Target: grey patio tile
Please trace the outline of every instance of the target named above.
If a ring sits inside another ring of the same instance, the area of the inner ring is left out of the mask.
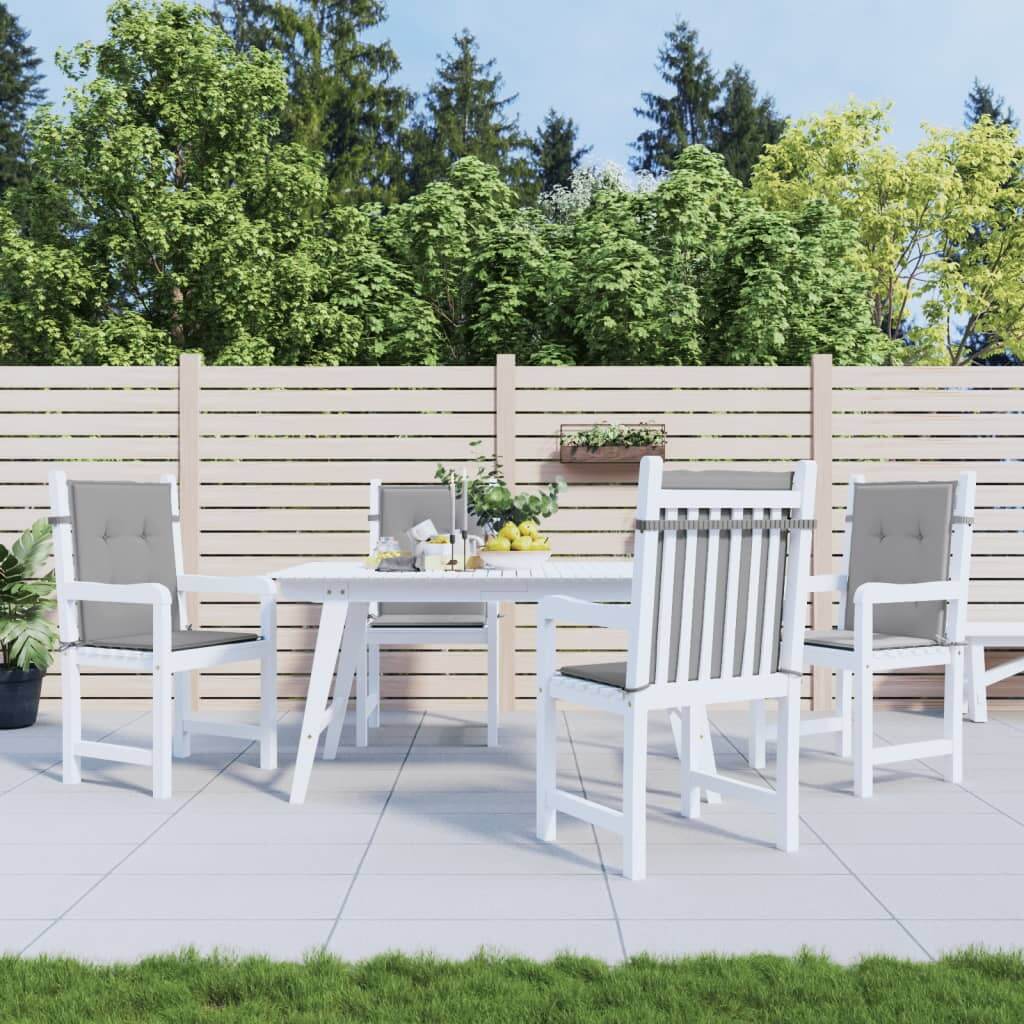
[[[1001,814],[919,813],[910,812],[899,814],[865,812],[852,814],[839,811],[805,810],[801,814],[809,826],[828,844],[851,844],[858,843],[881,844],[917,843],[938,844],[990,844],[997,843],[1024,844],[1024,827]]]
[[[897,844],[843,844],[832,847],[836,855],[855,873],[927,876],[965,873],[997,876],[1024,875],[1024,850],[1017,844],[970,844],[957,842],[946,845],[921,843]],[[1007,884],[1020,884],[1014,879],[1006,879]]]
[[[134,790],[143,794],[152,794],[152,769],[144,766],[87,760],[83,762],[81,790],[91,789],[95,791]],[[219,756],[214,764],[206,760],[175,760],[172,769],[172,789],[175,796],[187,795],[203,788],[223,769],[227,761]],[[61,780],[61,771],[58,765],[46,768],[45,779],[32,779],[27,785],[42,785]]]
[[[8,921],[0,920],[0,955],[17,955],[47,928],[53,923],[48,920],[12,920]]]
[[[247,921],[229,920],[90,921],[66,919],[58,922],[29,947],[25,956],[70,956],[90,962],[133,962],[148,956],[175,952],[191,946],[202,954],[211,954],[216,951],[239,955],[263,955],[282,960],[300,960],[325,942],[333,922],[302,920]]]
[[[965,758],[963,787],[986,798],[991,793],[1024,793],[1024,752],[1019,756],[1003,753],[995,753],[991,754],[977,753]]]
[[[474,876],[360,875],[356,879],[343,914],[343,920],[371,919],[470,920],[544,920],[549,919],[612,920],[612,913],[604,878],[598,875]]]
[[[115,874],[106,878],[66,916],[70,920],[189,920],[212,919],[247,920],[334,919],[349,888],[351,875],[279,875],[270,884],[261,876],[189,875],[137,875]]]
[[[536,843],[536,814],[503,813],[423,814],[393,810],[389,807],[374,838],[374,844],[392,844],[415,845],[432,843],[445,844],[488,843]],[[559,836],[566,842],[588,842],[593,840],[593,833],[589,825],[578,820],[562,818],[559,823]]]
[[[370,846],[360,875],[481,875],[592,874],[602,872],[597,845],[593,843],[567,844],[549,844],[537,842],[497,843],[423,844],[411,851],[404,846],[375,843]]]
[[[194,794],[179,792],[167,800],[155,800],[150,792],[122,785],[99,785],[83,780],[83,784],[66,786],[49,776],[42,776],[37,784],[35,780],[0,797],[0,814],[34,812],[62,816],[126,813],[166,817],[184,806]]]
[[[192,798],[180,813],[181,818],[195,815],[218,814],[229,816],[241,814],[271,815],[278,814],[290,820],[299,815],[308,813],[379,814],[388,798],[391,788],[367,790],[317,791],[309,792],[301,807],[288,803],[288,790],[261,791],[251,790],[230,792],[223,789],[214,790],[210,787]]]
[[[796,876],[784,875],[773,876],[769,885],[763,877],[751,876],[694,875],[674,877],[649,877],[642,885],[612,874],[608,879],[619,918],[657,921],[677,919],[745,920],[749,919],[802,920],[886,919],[890,916],[852,876],[813,875]]]
[[[627,920],[621,924],[627,955],[688,956],[710,953],[725,955],[742,955],[752,953],[771,953],[782,956],[794,955],[806,947],[829,956],[840,963],[855,963],[867,955],[885,955],[914,960],[927,960],[921,948],[898,922],[887,920],[841,920],[837,921],[793,920],[780,927],[779,922],[758,920],[702,920],[699,929],[693,928],[693,920],[677,920],[641,921]]]
[[[64,913],[103,877],[96,875],[50,875],[43,884],[38,875],[21,875],[13,874],[4,876],[4,894],[0,906],[0,919],[8,920],[21,919],[53,919]]]
[[[251,813],[226,814],[200,813],[176,816],[156,833],[151,841],[157,844],[176,843],[256,843],[288,845],[315,843],[324,844],[364,843],[368,841],[379,818],[378,814],[332,813],[288,805],[294,813],[290,816],[275,812],[257,814]]]
[[[104,875],[126,857],[135,847],[133,843],[119,844],[78,844],[26,843],[0,845],[0,876],[15,874],[48,875]]]
[[[677,812],[660,813],[655,810],[648,814],[647,827],[648,842],[652,844],[720,844],[740,841],[774,848],[777,828],[776,815],[769,813],[734,809],[735,805],[729,807],[704,805],[699,820],[682,818]],[[801,822],[800,829],[800,845],[815,845],[821,840]],[[602,842],[619,838],[612,833],[599,829],[597,834]],[[564,819],[559,817],[559,829]]]
[[[158,844],[148,843],[137,848],[117,870],[117,875],[302,875],[348,875],[355,873],[367,846],[361,843],[337,844],[315,843],[297,845],[279,844],[206,843],[200,844]]]
[[[861,875],[864,884],[900,919],[1024,919],[1024,888],[1012,878],[972,874],[969,864],[960,873],[953,875],[908,876],[904,875]]]
[[[534,812],[536,802],[535,787],[530,789],[434,789],[403,787],[400,782],[388,804],[388,811],[413,812],[421,814],[440,813],[476,813],[480,812],[528,814]]]
[[[894,814],[899,815],[921,813],[950,814],[992,813],[992,807],[975,795],[942,779],[918,777],[892,780],[876,785],[874,797],[867,799],[853,798],[852,785],[846,790],[827,790],[805,787],[800,792],[800,813],[809,815],[821,811],[839,811],[852,815],[867,814]]]
[[[663,875],[849,875],[848,871],[830,850],[822,845],[806,844],[797,851],[786,853],[768,845],[757,845],[739,842],[672,844],[648,843],[648,876]],[[621,874],[622,856],[620,843],[602,841],[601,849],[608,872]]]
[[[1019,952],[1024,951],[1024,921],[1020,920],[911,920],[906,923],[906,927],[934,958],[970,947],[983,947],[992,951],[997,950]]]
[[[560,953],[568,952],[614,962],[623,958],[615,922],[591,920],[582,928],[577,921],[555,920],[517,921],[418,920],[354,921],[342,920],[328,945],[328,951],[346,959],[357,960],[390,951],[412,954],[425,952],[451,959],[467,959],[482,949],[491,952],[546,960]]]
[[[1019,822],[1024,822],[1024,793],[987,793],[982,798],[984,802],[990,809],[994,808]],[[1021,768],[1024,769],[1023,762]]]
[[[398,776],[400,761],[388,766],[359,764],[346,762],[324,762],[317,760],[311,775],[308,794],[357,791],[389,790]],[[293,763],[282,759],[279,769],[270,771],[261,769],[257,765],[237,761],[209,781],[206,792],[210,794],[245,793],[266,794],[286,801],[292,787]]]
[[[165,819],[156,814],[139,814],[131,812],[84,815],[52,815],[42,809],[32,813],[22,812],[3,815],[3,827],[0,831],[0,844],[106,844],[137,843],[143,840],[162,824]]]

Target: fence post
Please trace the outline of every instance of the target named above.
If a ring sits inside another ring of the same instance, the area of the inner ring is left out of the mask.
[[[179,358],[178,393],[178,481],[184,570],[187,575],[199,572],[199,432],[201,355],[193,353],[182,353]],[[187,598],[189,621],[198,626],[200,614],[199,594],[189,594]],[[198,709],[200,698],[200,679],[198,671],[191,674],[191,692],[193,709]]]
[[[828,354],[814,354],[811,359],[810,376],[811,398],[811,456],[817,464],[816,515],[817,524],[814,532],[812,570],[816,574],[832,573],[832,493],[833,489],[832,454],[832,356]],[[815,666],[812,671],[812,710],[830,709],[833,695],[832,674],[828,668]],[[811,621],[814,629],[827,629],[833,626],[833,595],[829,593],[815,593],[812,598]]]
[[[495,454],[509,484],[514,487],[516,483],[516,380],[516,360],[514,354],[498,354],[495,363]],[[514,710],[516,681],[515,674],[516,607],[513,602],[501,605],[501,617],[499,621],[499,667],[501,687],[501,710],[506,711]]]

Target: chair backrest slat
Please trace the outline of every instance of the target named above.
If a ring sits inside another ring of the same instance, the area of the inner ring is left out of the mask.
[[[809,524],[813,511],[814,466],[802,462],[796,474],[704,473],[664,474],[660,459],[645,459],[641,469],[633,592],[634,631],[631,642],[627,687],[665,686],[684,681],[708,681],[773,673],[780,665],[784,615],[797,616],[797,606],[784,598],[801,587],[805,605],[809,570],[809,545],[795,560],[786,556],[797,533],[810,534]]]

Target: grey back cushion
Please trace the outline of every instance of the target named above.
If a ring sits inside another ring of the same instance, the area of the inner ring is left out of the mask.
[[[866,582],[915,583],[949,580],[951,535],[956,483],[951,482],[896,482],[858,483],[854,485],[848,593],[845,615],[845,629],[853,630],[855,613],[854,596],[858,587]],[[918,602],[914,603],[878,605],[874,611],[874,632],[935,640],[944,635],[946,602]]]
[[[668,678],[681,681],[698,679],[702,631],[705,615],[714,615],[710,678],[722,678],[727,576],[732,536],[730,531],[719,531],[714,608],[708,606],[705,585],[709,548],[707,531],[697,532],[695,546],[694,603],[688,667],[679,665],[682,624],[682,597],[685,568],[685,530],[676,532]],[[741,669],[746,626],[750,615],[756,616],[752,669],[756,674],[770,669],[761,665],[760,637],[766,613],[776,624],[775,637],[780,635],[785,579],[787,545],[791,534],[784,531],[779,534],[780,555],[775,586],[771,594],[767,593],[768,531],[760,530],[760,555],[758,571],[758,596],[755,608],[750,609],[748,599],[752,560],[753,530],[740,530],[739,535],[739,587],[737,596],[734,657],[730,675],[738,675]],[[664,473],[664,489],[703,490],[791,490],[793,476],[788,472],[714,471],[674,471]],[[655,610],[652,633],[651,678],[655,677],[658,636],[658,617],[662,588],[662,548],[667,534],[661,532],[658,543]],[[741,518],[751,515],[752,509],[722,510],[721,518]],[[771,670],[777,670],[780,646],[778,639],[771,647]],[[710,510],[700,509],[699,516],[708,518]],[[679,517],[688,517],[684,507]],[[789,518],[788,509],[780,517]]]
[[[73,544],[76,578],[81,581],[120,584],[154,582],[166,585],[172,596],[171,612],[172,630],[179,630],[180,623],[176,597],[177,579],[173,542],[170,485],[162,483],[82,482],[69,482]],[[120,636],[152,634],[152,606],[89,602],[80,603],[80,638],[86,642]]]
[[[439,533],[448,535],[452,526],[450,489],[444,484],[421,485],[382,485],[380,492],[380,536],[393,536],[404,550],[412,544],[406,534],[411,527],[427,519],[432,520]],[[384,602],[379,607],[380,614],[390,614],[421,616],[446,615],[481,615],[486,613],[486,606],[478,603]],[[470,514],[469,522],[470,532],[483,534],[475,518]],[[462,501],[458,500],[456,508],[456,522],[460,530],[462,525]]]

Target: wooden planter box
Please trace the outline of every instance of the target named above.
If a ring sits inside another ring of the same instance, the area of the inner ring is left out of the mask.
[[[652,455],[665,458],[666,446],[664,440],[659,444],[639,446],[607,445],[596,447],[568,444],[566,438],[584,429],[603,424],[563,424],[560,434],[559,457],[561,463],[575,463],[582,464],[611,463],[618,464],[639,463],[643,457]],[[661,430],[664,438],[664,426],[646,423],[644,424],[622,424],[628,427],[642,427]]]

